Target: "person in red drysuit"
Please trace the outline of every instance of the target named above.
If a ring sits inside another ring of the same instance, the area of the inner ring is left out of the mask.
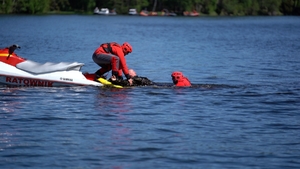
[[[191,85],[191,84],[188,78],[184,76],[182,72],[176,71],[171,74],[172,80],[175,86],[182,87],[190,87]]]
[[[105,43],[100,45],[94,52],[92,57],[94,62],[100,66],[101,68],[95,72],[96,78],[96,79],[103,76],[103,74],[104,74],[109,71],[112,70],[112,77],[114,77],[117,79],[122,79],[123,72],[125,76],[130,83],[131,85],[132,81],[132,77],[129,74],[128,68],[126,62],[125,56],[130,53],[132,52],[132,48],[130,44],[126,42],[121,45],[115,42],[110,42],[112,43]]]

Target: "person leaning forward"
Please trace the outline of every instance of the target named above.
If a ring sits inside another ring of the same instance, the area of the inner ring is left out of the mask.
[[[130,84],[132,84],[132,77],[130,76],[126,62],[125,56],[132,52],[132,48],[130,44],[126,42],[121,45],[115,42],[111,42],[109,43],[105,43],[100,45],[94,52],[92,57],[94,62],[100,66],[101,68],[95,72],[96,78],[97,79],[102,76],[107,72],[111,70],[112,70],[112,78],[115,79],[122,79],[122,75],[124,72],[125,77],[126,77]]]

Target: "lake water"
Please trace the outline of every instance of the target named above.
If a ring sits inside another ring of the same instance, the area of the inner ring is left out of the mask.
[[[156,82],[171,83],[171,73],[176,70],[181,71],[188,77],[195,87],[189,88],[159,87],[140,87],[124,89],[111,89],[95,87],[55,88],[14,88],[0,87],[0,168],[63,168],[144,169],[161,168],[181,169],[196,168],[300,168],[300,17],[199,17],[195,18],[181,17],[81,16],[80,15],[18,16],[11,16],[0,16],[0,46],[5,47],[15,43],[21,46],[21,50],[15,51],[22,57],[39,62],[71,62],[75,61],[85,63],[82,72],[94,72],[99,68],[92,60],[92,53],[102,43],[114,41],[121,43],[127,41],[133,45],[133,53],[126,57],[128,66],[135,69],[140,76],[145,76]]]

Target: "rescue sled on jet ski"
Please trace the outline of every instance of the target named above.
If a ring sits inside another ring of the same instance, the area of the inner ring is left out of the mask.
[[[0,49],[0,85],[11,86],[28,86],[57,87],[82,86],[104,86],[101,83],[94,81],[94,74],[83,74],[80,70],[84,64],[76,62],[70,63],[64,62],[56,63],[52,63],[48,62],[43,64],[28,60],[18,56],[14,53],[15,49],[20,48],[18,45],[13,45],[4,49]]]

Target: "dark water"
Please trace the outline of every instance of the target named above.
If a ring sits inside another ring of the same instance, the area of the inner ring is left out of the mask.
[[[209,18],[159,17],[123,17],[75,16],[0,16],[0,46],[4,47],[16,43],[23,48],[16,52],[21,56],[39,62],[77,61],[85,63],[83,71],[94,72],[98,68],[91,58],[92,53],[101,43],[115,41],[121,43],[128,40],[132,45],[135,51],[127,57],[129,67],[134,68],[139,75],[147,77],[155,82],[170,83],[172,71],[181,70],[195,86],[191,88],[151,87],[132,88],[123,90],[92,87],[60,88],[12,88],[0,87],[0,168],[100,168],[104,169],[177,168],[300,168],[300,162],[300,42],[300,17],[213,17]]]

